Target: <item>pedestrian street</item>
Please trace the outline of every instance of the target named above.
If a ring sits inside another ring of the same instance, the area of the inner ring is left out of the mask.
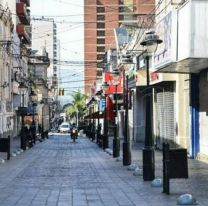
[[[8,161],[0,165],[0,205],[3,206],[102,206],[154,206],[159,206],[176,205],[176,200],[177,194],[169,196],[161,193],[161,188],[152,188],[149,182],[144,182],[141,177],[132,176],[132,172],[127,170],[127,167],[122,166],[122,162],[118,162],[111,156],[98,147],[97,144],[84,137],[79,137],[76,143],[72,142],[68,135],[53,134],[48,139],[37,144],[33,147]]]

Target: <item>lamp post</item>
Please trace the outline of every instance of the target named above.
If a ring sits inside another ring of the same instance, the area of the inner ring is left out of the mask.
[[[21,125],[21,140],[20,145],[21,149],[26,150],[26,141],[25,137],[24,124],[24,111],[26,110],[24,99],[24,95],[26,94],[28,87],[22,82],[20,83],[18,88],[21,95],[21,122],[22,120]]]
[[[76,109],[76,115],[77,125],[77,129],[79,126],[79,111],[80,110]]]
[[[41,136],[43,140],[45,138],[44,131],[44,109],[45,103],[43,100],[42,113],[42,131]]]
[[[153,143],[152,123],[151,106],[151,99],[152,89],[148,87],[150,82],[149,77],[149,56],[153,54],[156,51],[158,44],[162,43],[162,40],[160,40],[158,35],[156,35],[154,30],[150,29],[146,34],[143,41],[140,44],[145,47],[146,57],[146,84],[149,91],[147,96],[146,94],[146,106],[145,111],[146,109],[145,128],[145,145],[143,151],[143,180],[147,181],[152,180],[155,178],[155,161]]]
[[[101,148],[100,134],[101,130],[100,121],[100,100],[102,92],[103,91],[98,91],[96,94],[98,105],[97,103],[98,109],[98,124],[96,132],[97,132],[97,138],[96,141],[97,139],[97,143]]]
[[[104,120],[104,128],[103,143],[103,149],[104,149],[108,148],[109,144],[108,146],[109,143],[108,136],[108,132],[107,117],[107,108],[106,110],[107,104],[107,96],[106,92],[109,86],[110,85],[106,82],[103,82],[102,87],[105,92],[104,94],[105,96],[105,105]]]
[[[94,139],[94,134],[95,136],[94,131],[94,107],[93,103],[90,105],[91,109],[92,120],[91,129],[91,136],[93,142]]]
[[[42,119],[41,118],[42,124],[41,122],[42,126],[41,131],[42,129],[41,134],[41,138],[44,139],[45,138],[44,131],[44,109],[45,103],[45,99],[42,99],[40,102],[41,105],[42,103],[42,115],[41,113]]]
[[[92,121],[93,119],[92,124],[92,141],[96,140],[95,139],[95,116],[94,105],[96,101],[94,97],[92,97],[91,101],[92,115]]]
[[[92,117],[92,113],[91,109],[90,104],[88,105],[89,111],[89,118],[88,131],[88,136],[89,140],[91,136],[91,131],[92,125],[91,121]]]
[[[123,151],[123,165],[126,166],[131,164],[131,151],[130,146],[129,135],[128,118],[128,100],[129,102],[128,95],[128,75],[126,75],[126,79],[125,94],[124,92],[125,96],[125,119],[124,123],[125,121],[125,127],[124,125],[125,130],[124,134]]]
[[[32,110],[33,108],[32,117],[31,131],[32,133],[34,145],[36,142],[36,130],[35,117],[34,119],[35,115],[35,106],[37,106],[37,94],[32,90],[30,94],[30,97],[32,101]]]
[[[120,84],[119,77],[120,77],[119,75],[119,71],[120,70],[116,69],[112,72],[113,79],[113,83],[115,87],[115,104],[116,108],[114,109],[116,109],[115,114],[116,117],[115,122],[114,132],[113,147],[113,157],[119,157],[120,155],[120,139],[118,137],[118,106],[117,89],[119,82]]]

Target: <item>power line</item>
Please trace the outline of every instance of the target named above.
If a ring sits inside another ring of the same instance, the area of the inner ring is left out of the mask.
[[[72,81],[74,80],[70,81],[61,82],[61,84],[66,83],[77,83],[75,82],[79,83],[80,82],[93,81],[93,80],[96,81],[98,79],[89,79],[85,80],[76,80]]]

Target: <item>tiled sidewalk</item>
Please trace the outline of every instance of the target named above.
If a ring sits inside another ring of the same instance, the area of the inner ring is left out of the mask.
[[[208,163],[197,160],[192,159],[188,159],[188,168],[189,178],[187,179],[171,179],[170,182],[170,195],[169,195],[171,199],[177,199],[178,196],[182,194],[187,193],[191,194],[196,198],[199,205],[208,205],[208,199],[207,195],[208,187]],[[132,142],[132,148],[131,152],[132,156],[132,163],[133,163],[137,164],[142,170],[142,152],[143,144],[134,142],[133,144]],[[162,168],[163,170],[162,161],[162,151],[155,150],[155,176],[158,177],[162,178]],[[112,143],[113,137],[109,137],[109,146],[112,150]],[[121,142],[121,150],[122,148],[122,140]],[[143,181],[141,176],[140,181]],[[151,189],[155,190],[155,187]],[[162,188],[158,190],[162,191]],[[122,155],[122,150],[121,152],[121,157]]]
[[[102,206],[171,206],[176,205],[176,199],[178,195],[184,192],[190,192],[195,195],[200,205],[207,205],[206,199],[207,187],[207,165],[194,161],[190,161],[191,172],[189,180],[174,180],[171,184],[171,195],[166,195],[161,193],[161,188],[152,188],[149,182],[144,182],[141,177],[132,176],[132,172],[127,170],[127,167],[122,166],[122,162],[116,162],[114,158],[106,153],[93,142],[86,138],[80,137],[77,143],[72,143],[68,135],[53,135],[47,140],[22,153],[16,157],[12,157],[10,161],[0,165],[0,205],[3,206]],[[141,161],[141,151],[135,148],[133,151],[133,161],[140,165]],[[161,174],[160,169],[160,165],[157,163],[157,175]],[[156,162],[160,162],[158,158]]]

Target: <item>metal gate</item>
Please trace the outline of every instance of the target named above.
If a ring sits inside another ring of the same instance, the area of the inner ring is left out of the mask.
[[[175,132],[175,83],[173,82],[170,82],[166,83],[156,87],[154,91],[155,91],[155,107],[156,111],[155,116],[156,123],[155,121],[156,131],[156,147],[160,149],[162,149],[162,144],[164,141],[168,142],[172,146],[173,144],[174,146],[176,133]]]

